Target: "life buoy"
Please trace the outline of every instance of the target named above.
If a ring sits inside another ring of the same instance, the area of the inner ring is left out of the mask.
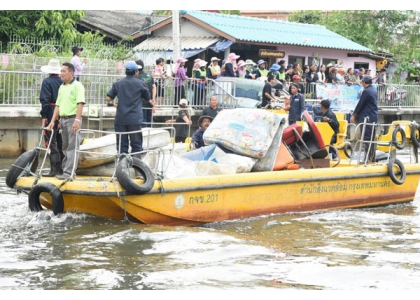
[[[411,137],[410,135],[411,141],[411,142],[415,147],[419,148],[420,146],[420,127],[419,129],[418,125],[412,125],[411,132]]]
[[[31,211],[39,211],[43,210],[39,198],[41,193],[49,193],[52,198],[52,210],[55,216],[56,215],[64,212],[64,202],[62,194],[58,187],[51,183],[47,182],[43,182],[34,186],[29,193],[28,198],[29,207]]]
[[[144,179],[144,183],[140,185],[136,183],[130,178],[129,167],[129,162],[127,157],[125,157],[118,163],[116,171],[116,176],[120,183],[122,187],[130,193],[135,194],[144,194],[148,192],[153,188],[154,184],[154,175],[152,171],[144,162],[139,159],[135,157],[132,158],[132,163],[131,167],[140,172]]]
[[[36,168],[38,163],[37,156],[38,152],[35,150],[29,150],[20,155],[12,165],[6,176],[6,183],[8,187],[13,188],[17,180],[22,173],[24,173],[28,166],[31,165],[31,169],[32,173]]]
[[[397,126],[394,130],[392,134],[392,141],[396,148],[400,150],[404,148],[406,144],[406,135],[404,130],[399,126]],[[398,143],[397,138],[397,134],[400,133],[401,135],[401,140],[402,138],[401,144]]]
[[[402,162],[395,158],[391,158],[389,161],[388,166],[388,172],[391,179],[395,184],[400,185],[404,183],[406,178],[406,171],[404,166]],[[400,178],[398,179],[394,171],[394,164],[395,166],[396,164],[400,171]]]
[[[344,144],[343,151],[347,158],[351,158],[353,154],[353,149],[351,144],[347,142]]]

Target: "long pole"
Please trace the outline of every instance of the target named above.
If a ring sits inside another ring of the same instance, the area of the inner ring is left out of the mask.
[[[173,31],[173,54],[172,61],[176,61],[180,56],[181,58],[181,44],[180,37],[179,18],[179,12],[178,10],[174,10],[172,11],[172,15],[173,23],[172,21]]]

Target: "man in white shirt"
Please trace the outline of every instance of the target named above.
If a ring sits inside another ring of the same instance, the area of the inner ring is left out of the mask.
[[[72,47],[73,57],[71,60],[71,62],[74,66],[75,70],[74,76],[78,82],[82,73],[84,67],[87,63],[89,61],[85,58],[82,63],[80,60],[80,57],[83,50],[84,49],[77,46],[73,46],[75,47]]]

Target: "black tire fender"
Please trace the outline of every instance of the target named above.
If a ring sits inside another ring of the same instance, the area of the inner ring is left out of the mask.
[[[353,149],[351,144],[347,142],[344,144],[343,151],[344,153],[347,158],[351,158],[353,154]]]
[[[31,170],[36,170],[37,165],[38,161],[37,159],[38,153],[36,150],[29,150],[20,155],[12,165],[8,172],[6,176],[6,185],[10,188],[14,188],[15,184],[17,180],[23,173],[27,173],[28,172],[24,170],[30,165],[31,165]]]
[[[400,150],[404,148],[406,144],[406,135],[404,130],[399,126],[397,126],[394,130],[392,134],[392,140],[393,144],[396,148]],[[397,138],[397,134],[400,133],[402,139],[401,144],[398,143]]]
[[[52,198],[52,210],[55,216],[56,215],[64,212],[64,202],[62,194],[58,187],[51,183],[47,182],[43,182],[32,187],[32,188],[28,196],[28,202],[30,211],[39,211],[43,210],[39,198],[41,193],[49,193]]]
[[[388,166],[388,172],[391,179],[395,184],[400,185],[404,183],[406,179],[406,171],[404,166],[402,162],[399,160],[395,158],[391,158],[389,161]],[[397,177],[394,171],[394,165],[397,165],[400,171],[400,178],[397,178]]]
[[[151,169],[142,161],[138,158],[134,157],[132,159],[132,167],[136,170],[140,172],[144,179],[144,183],[140,185],[134,182],[130,177],[129,169],[130,165],[127,157],[125,157],[118,163],[116,171],[116,176],[122,187],[130,193],[135,194],[139,194],[139,195],[148,193],[152,189],[154,185],[154,175]]]
[[[419,126],[414,124],[411,129],[411,134],[410,139],[411,137],[411,142],[415,147],[419,148],[420,146],[420,130]]]

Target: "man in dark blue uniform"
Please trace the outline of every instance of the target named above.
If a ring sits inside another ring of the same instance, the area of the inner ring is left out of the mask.
[[[141,131],[143,121],[142,100],[149,101],[151,98],[148,88],[145,82],[135,77],[138,75],[138,65],[133,61],[126,62],[126,77],[123,78],[113,83],[112,87],[107,93],[106,101],[110,102],[116,97],[118,97],[118,101],[114,124],[115,132],[128,132]],[[119,153],[128,153],[129,145],[130,141],[131,153],[138,153],[132,156],[140,158],[139,152],[143,150],[142,144],[143,142],[143,137],[142,132],[134,132],[136,133],[125,134],[121,135],[121,148],[119,144],[120,134],[116,134],[117,149]]]
[[[372,84],[372,77],[366,74],[362,79],[362,84],[364,88],[359,101],[350,119],[350,123],[354,123],[358,124],[363,123],[365,118],[368,118],[366,123],[371,124],[377,124],[378,120],[378,113],[377,92],[376,88]],[[363,141],[373,141],[375,138],[375,129],[373,125],[366,125],[363,137],[362,136]],[[369,147],[370,142],[363,144],[365,152],[370,148],[368,155],[368,162],[372,162],[376,160],[375,159],[376,146],[373,142]],[[360,128],[361,132],[363,129],[363,125]]]
[[[42,66],[41,71],[50,76],[43,80],[41,87],[40,96],[41,107],[42,127],[47,127],[50,123],[53,116],[59,88],[63,82],[60,77],[61,70],[61,66],[58,59],[50,59],[50,60],[47,66]],[[53,129],[53,133],[47,130],[44,131],[44,135],[46,146],[50,143],[49,147],[50,151],[50,172],[46,174],[41,174],[45,177],[53,177],[63,173],[61,161],[64,159],[64,155],[62,151],[62,141],[61,134],[58,127],[59,123],[56,119]]]

